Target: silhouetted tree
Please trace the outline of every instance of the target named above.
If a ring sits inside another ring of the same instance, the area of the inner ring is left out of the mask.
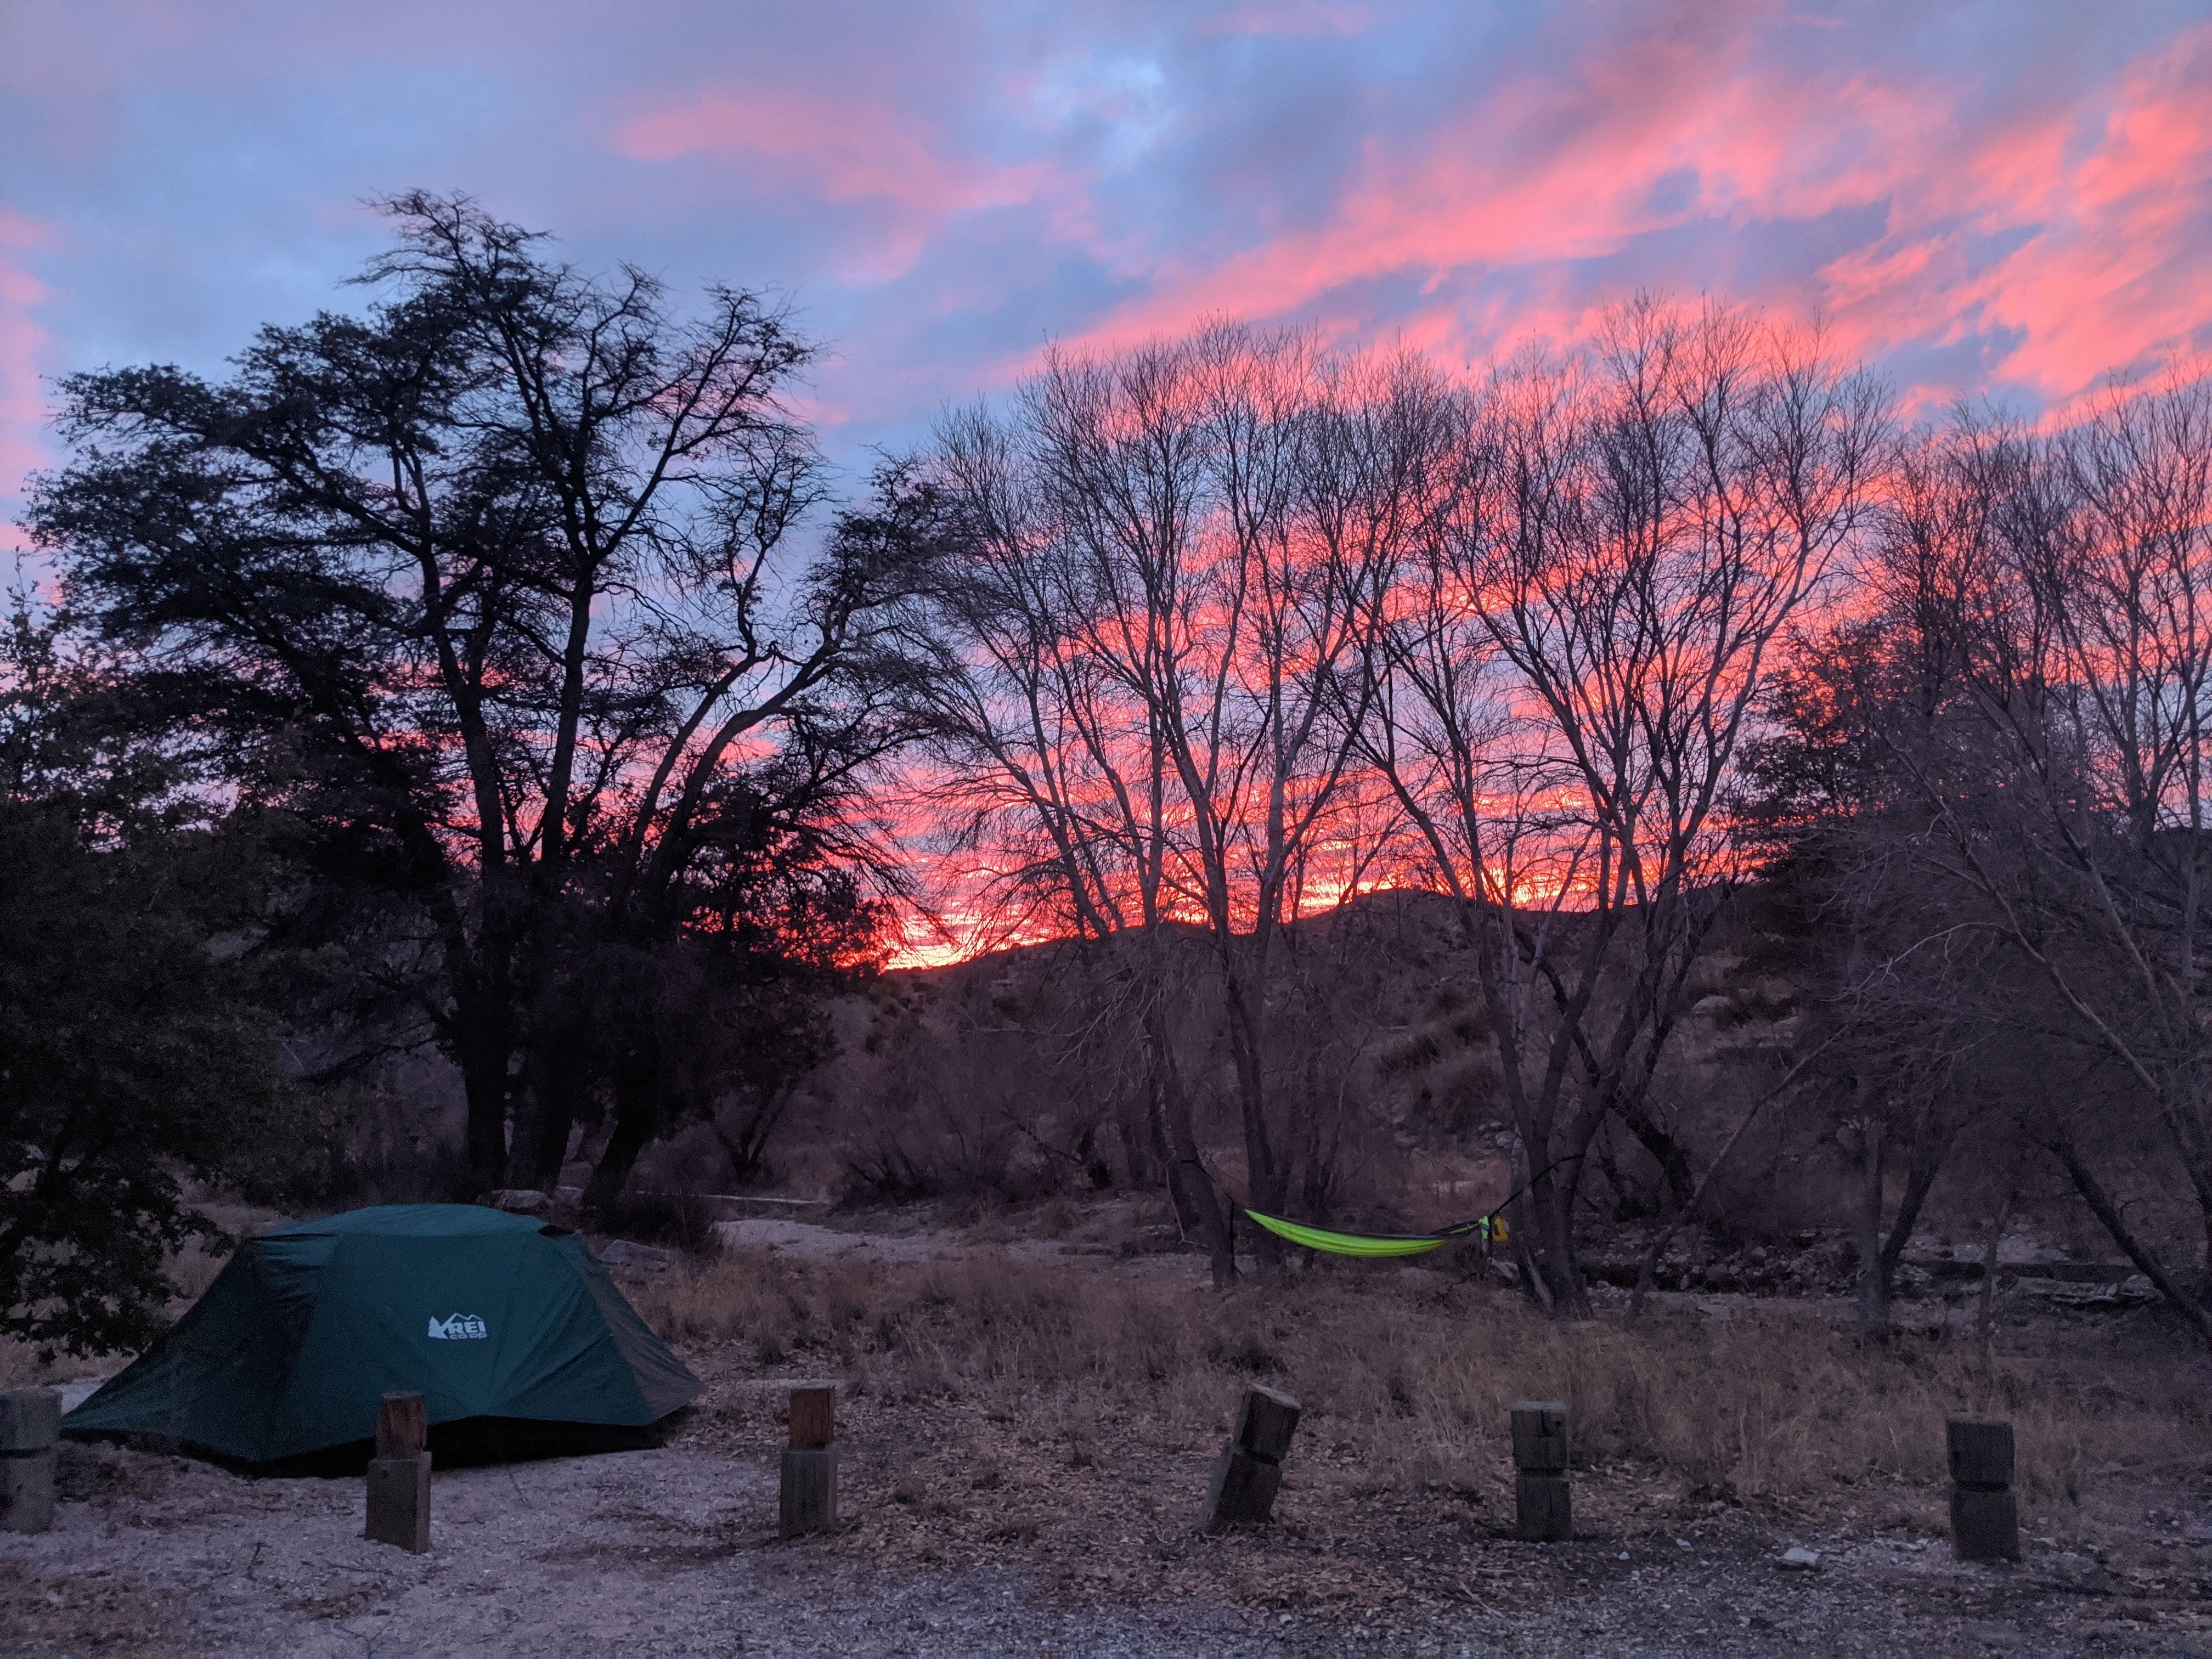
[[[569,1125],[602,1085],[617,1095],[615,1167],[665,1072],[641,1063],[599,1075],[575,1045],[599,950],[657,951],[696,919],[686,889],[753,817],[791,826],[839,799],[835,790],[760,806],[778,754],[803,725],[814,747],[851,740],[799,772],[842,776],[878,743],[846,674],[895,575],[896,544],[844,535],[813,560],[794,550],[789,532],[823,493],[812,438],[781,401],[813,349],[760,294],[714,287],[697,316],[679,315],[659,281],[631,267],[602,280],[545,259],[539,239],[458,199],[414,194],[387,204],[400,235],[362,279],[379,295],[364,313],[264,330],[219,384],[170,368],[110,370],[65,380],[64,428],[76,457],[38,490],[29,523],[58,559],[69,592],[167,708],[173,742],[198,742],[248,798],[282,804],[313,832],[319,857],[374,881],[397,902],[395,928],[363,968],[411,1005],[463,1076],[472,1179],[539,1178],[565,1154]],[[769,949],[767,900],[757,929],[719,935],[733,948]]]
[[[87,1353],[141,1346],[156,1332],[174,1287],[165,1274],[169,1255],[195,1237],[220,1247],[221,1231],[184,1200],[186,1176],[224,1181],[266,1195],[297,1178],[326,1147],[334,1123],[329,1103],[293,1086],[279,1052],[276,1022],[258,1002],[250,947],[272,910],[264,839],[252,817],[196,811],[175,762],[144,739],[128,697],[105,667],[69,654],[61,624],[18,600],[0,637],[0,1333],[51,1349]]]
[[[1449,509],[1435,534],[1391,571],[1391,620],[1366,664],[1372,684],[1359,740],[1420,831],[1432,878],[1462,902],[1525,1166],[1522,1249],[1544,1299],[1565,1312],[1589,1310],[1575,1255],[1573,1208],[1598,1132],[1610,1117],[1626,1124],[1657,1162],[1679,1205],[1694,1190],[1686,1156],[1655,1081],[1690,1001],[1690,971],[1741,875],[1723,810],[1778,640],[1867,521],[1891,430],[1881,389],[1798,341],[1717,307],[1691,316],[1646,301],[1619,311],[1587,357],[1516,363],[1469,404]]]

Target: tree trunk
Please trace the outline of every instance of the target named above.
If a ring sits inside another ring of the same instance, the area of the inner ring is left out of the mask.
[[[1535,1212],[1528,1194],[1528,1165],[1524,1143],[1516,1136],[1509,1164],[1511,1196],[1505,1205],[1516,1262],[1520,1273],[1519,1288],[1525,1298],[1550,1312],[1553,1307],[1553,1295],[1540,1267],[1532,1241],[1536,1231]]]
[[[1148,1066],[1145,1089],[1148,1143],[1157,1150],[1159,1180],[1166,1186],[1175,1206],[1178,1224],[1186,1241],[1195,1237],[1204,1243],[1203,1224],[1196,1210],[1188,1205],[1174,1176],[1178,1158],[1167,1125],[1169,1113],[1165,1103],[1166,1087],[1156,1057]]]
[[[1592,1157],[1614,1197],[1613,1216],[1616,1222],[1630,1222],[1667,1215],[1667,1207],[1662,1197],[1621,1168],[1613,1151],[1611,1136],[1602,1133],[1593,1145]],[[1674,1213],[1679,1217],[1686,1206],[1677,1202]]]
[[[764,1176],[769,1171],[764,1152],[777,1125],[799,1092],[795,1085],[767,1095],[754,1095],[735,1135],[724,1128],[720,1112],[710,1114],[706,1121],[732,1164],[733,1182],[740,1188]]]
[[[2061,1139],[2047,1147],[2063,1164],[2080,1194],[2115,1243],[2153,1284],[2171,1307],[2188,1321],[2209,1346],[2212,1346],[2212,1316],[2199,1300],[2188,1295],[2130,1228],[2118,1204],[2081,1159],[2070,1139]]]
[[[1195,1218],[1197,1231],[1208,1253],[1211,1273],[1215,1290],[1232,1288],[1239,1276],[1234,1256],[1233,1223],[1213,1182],[1194,1152],[1178,1156],[1170,1168],[1169,1177],[1171,1194],[1180,1212]]]
[[[1698,1184],[1686,1151],[1677,1139],[1650,1115],[1640,1096],[1620,1103],[1618,1115],[1659,1166],[1674,1209],[1679,1212],[1688,1205]]]
[[[1337,1188],[1337,1158],[1340,1146],[1341,1123],[1333,1116],[1324,1127],[1323,1088],[1316,1060],[1309,1059],[1303,1094],[1304,1108],[1299,1118],[1303,1131],[1299,1162],[1300,1187],[1302,1193],[1302,1218],[1316,1224],[1326,1224],[1332,1218]]]
[[[1884,1268],[1885,1240],[1881,1224],[1885,1170],[1883,1129],[1880,1123],[1868,1119],[1861,1127],[1861,1201],[1855,1237],[1860,1259],[1857,1287],[1856,1328],[1862,1335],[1888,1335],[1890,1327],[1889,1279]]]
[[[1905,1183],[1897,1212],[1882,1248],[1880,1263],[1882,1301],[1886,1318],[1893,1298],[1896,1271],[1919,1214],[1940,1168],[1948,1141],[1925,1125],[1908,1161]]]
[[[583,1098],[586,1081],[580,1064],[574,1074],[549,1083],[550,1099],[541,1109],[535,1156],[527,1173],[528,1183],[550,1195],[558,1188],[577,1115],[577,1109]]]
[[[639,1156],[650,1141],[660,1117],[659,1069],[655,1058],[635,1057],[616,1072],[613,1122],[607,1143],[601,1152],[585,1194],[586,1209],[605,1216],[620,1199]]]
[[[1560,1176],[1558,1160],[1550,1158],[1547,1144],[1523,1133],[1532,1162],[1543,1158],[1528,1179],[1527,1198],[1540,1249],[1533,1251],[1550,1310],[1571,1318],[1588,1318],[1592,1311],[1576,1256],[1571,1221],[1572,1184]]]
[[[1558,1012],[1563,1028],[1547,1040],[1532,1036],[1524,1028],[1512,977],[1502,964],[1519,951],[1510,916],[1501,905],[1469,898],[1462,908],[1516,1134],[1516,1201],[1526,1224],[1515,1225],[1516,1249],[1526,1265],[1529,1292],[1555,1316],[1588,1318],[1591,1307],[1575,1255],[1571,1211],[1573,1187],[1556,1178],[1561,1166],[1580,1167],[1604,1123],[1603,1113],[1583,1112],[1572,1120],[1565,1135],[1574,1150],[1563,1158],[1554,1151],[1560,1100],[1567,1075],[1571,1036],[1589,1008],[1589,986],[1567,999]],[[1548,1054],[1543,1079],[1532,1093],[1522,1076],[1523,1039]]]
[[[1237,1282],[1233,1224],[1209,1174],[1205,1170],[1197,1144],[1188,1098],[1175,1062],[1164,1008],[1156,990],[1146,1014],[1154,1097],[1172,1156],[1167,1169],[1170,1194],[1187,1233],[1194,1234],[1207,1251],[1214,1287],[1225,1290]]]
[[[1100,1068],[1085,1067],[1085,1077],[1110,1091],[1114,1131],[1121,1152],[1127,1185],[1135,1191],[1164,1185],[1171,1158],[1156,1079],[1156,1067],[1149,1070],[1141,1090],[1121,1086],[1118,1079]],[[1118,969],[1107,952],[1114,942],[1085,935],[1080,943],[1085,989],[1085,1002],[1086,1023],[1097,1025],[1109,1023],[1117,985],[1124,993],[1135,970]]]
[[[526,1065],[529,1111],[518,1115],[509,1158],[509,1184],[551,1193],[558,1184],[573,1128],[591,1081],[582,1033],[582,1022],[570,1012],[556,1012],[549,1021],[554,1029],[534,1044]]]
[[[504,1180],[507,1160],[507,1119],[509,1100],[509,1048],[504,1039],[485,1028],[489,1023],[470,1019],[465,1012],[458,1016],[457,1059],[462,1075],[466,1106],[465,1144],[471,1182],[477,1193],[496,1188]]]
[[[1134,1091],[1121,1091],[1115,1109],[1115,1126],[1130,1188],[1140,1190],[1160,1183],[1170,1158],[1157,1091],[1148,1087],[1141,1095]]]
[[[1224,945],[1221,954],[1224,1006],[1237,1079],[1247,1167],[1246,1185],[1249,1206],[1279,1215],[1286,1197],[1285,1173],[1275,1153],[1267,1115],[1259,1017],[1245,994],[1245,986]],[[1254,1238],[1254,1254],[1263,1276],[1279,1275],[1284,1264],[1280,1241],[1263,1229]]]

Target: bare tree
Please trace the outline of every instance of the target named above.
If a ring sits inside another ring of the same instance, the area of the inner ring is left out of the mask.
[[[2212,383],[2173,379],[2155,388],[2110,393],[2070,428],[2049,437],[1968,415],[1923,446],[1887,537],[1882,568],[1890,611],[1949,641],[1948,676],[1929,698],[1933,718],[1884,728],[1884,745],[1931,832],[1921,848],[1925,874],[2006,945],[2048,994],[2042,1029],[2109,1066],[2144,1108],[2212,1232],[2212,1013],[2203,964],[2212,848],[2207,842],[2204,743],[2212,620]],[[2079,1115],[2057,1111],[2041,1120],[2039,1134],[2117,1242],[2178,1309],[2212,1334],[2212,1322],[2136,1229],[2100,1176]]]
[[[975,415],[947,423],[933,469],[963,573],[915,631],[936,644],[930,673],[946,773],[963,776],[971,836],[998,846],[1006,890],[1051,891],[1077,931],[1158,944],[1176,919],[1199,922],[1212,950],[1243,1142],[1247,1202],[1279,1206],[1299,1156],[1273,1093],[1269,1004],[1282,926],[1312,900],[1316,855],[1333,848],[1358,872],[1395,847],[1401,813],[1464,910],[1528,1169],[1541,1292],[1570,1311],[1585,1308],[1569,1218],[1593,1136],[1617,1119],[1649,1147],[1681,1202],[1693,1188],[1687,1157],[1654,1085],[1699,946],[1737,877],[1718,811],[1773,641],[1860,526],[1888,428],[1881,392],[1796,342],[1718,309],[1689,319],[1649,303],[1620,313],[1601,352],[1565,363],[1527,362],[1468,396],[1413,360],[1334,362],[1302,340],[1222,329],[1110,361],[1054,357],[1004,423]],[[1198,1156],[1176,1124],[1188,1103],[1164,1114],[1178,1163]]]
[[[1815,346],[1716,307],[1692,317],[1647,301],[1615,313],[1597,350],[1566,362],[1526,361],[1501,374],[1469,410],[1454,513],[1397,592],[1365,743],[1425,837],[1438,879],[1462,902],[1526,1166],[1528,1253],[1540,1296],[1565,1312],[1588,1310],[1571,1219],[1586,1158],[1608,1116],[1625,1122],[1656,1158],[1680,1203],[1692,1192],[1687,1160],[1655,1083],[1686,1004],[1689,969],[1740,875],[1721,810],[1775,641],[1864,523],[1890,432],[1885,397],[1877,385],[1820,356]]]
[[[918,511],[933,516],[941,551],[933,578],[907,606],[904,640],[917,667],[906,682],[927,757],[911,799],[935,823],[943,850],[978,870],[961,897],[966,927],[988,941],[1066,931],[1089,945],[1101,1018],[1125,1018],[1139,1032],[1146,1054],[1144,1121],[1123,1134],[1133,1174],[1158,1162],[1186,1230],[1206,1244],[1218,1284],[1236,1278],[1231,1215],[1202,1158],[1170,1000],[1178,987],[1171,931],[1170,760],[1151,713],[1094,654],[1085,612],[1095,596],[1091,573],[1064,536],[1056,501],[1027,447],[1030,433],[977,408],[946,418],[925,474],[886,480],[916,495]],[[1170,439],[1147,452],[1142,489],[1170,534],[1200,490],[1193,457]],[[1141,658],[1163,650],[1163,618],[1154,611],[1134,618],[1133,647]]]
[[[1287,1196],[1298,1142],[1271,1095],[1271,997],[1283,924],[1312,897],[1313,854],[1354,798],[1345,787],[1358,714],[1356,666],[1382,611],[1382,576],[1430,513],[1448,396],[1418,362],[1331,360],[1304,337],[1224,326],[1106,360],[1054,356],[1003,424],[974,415],[946,423],[932,472],[957,528],[958,589],[936,597],[920,635],[932,638],[933,715],[949,738],[948,770],[981,764],[981,777],[964,797],[978,834],[1019,817],[1000,876],[1025,889],[1044,871],[1077,929],[1126,942],[1117,958],[1151,985],[1166,987],[1176,924],[1196,924],[1209,945],[1241,1133],[1246,1203],[1274,1210]],[[1158,1115],[1180,1203],[1211,1243],[1219,1278],[1233,1274],[1226,1205],[1205,1170],[1164,1006],[1146,1001]]]

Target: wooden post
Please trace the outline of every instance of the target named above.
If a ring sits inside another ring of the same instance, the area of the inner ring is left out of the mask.
[[[781,1455],[778,1530],[785,1539],[835,1528],[836,1519],[838,1450],[835,1443],[835,1386],[794,1387],[788,1395],[788,1444]]]
[[[423,1396],[417,1392],[393,1392],[382,1395],[375,1437],[377,1458],[413,1458],[427,1449],[427,1412]]]
[[[828,1446],[835,1442],[835,1385],[799,1387],[790,1389],[788,1398],[788,1444],[793,1448],[810,1449]]]
[[[1268,1522],[1281,1479],[1281,1464],[1303,1410],[1298,1401],[1286,1394],[1255,1386],[1247,1391],[1240,1405],[1234,1431],[1217,1459],[1211,1477],[1203,1527],[1207,1532],[1218,1532],[1232,1524]]]
[[[366,1538],[422,1554],[429,1549],[430,1474],[433,1456],[427,1449],[427,1410],[420,1393],[386,1393],[382,1398],[375,1435],[376,1454],[368,1467]]]
[[[0,1393],[0,1529],[21,1533],[41,1533],[52,1528],[55,1516],[55,1474],[61,1397],[57,1390],[37,1389]]]
[[[1949,1500],[1954,1559],[1963,1561],[2019,1560],[2020,1555],[2017,1504],[2011,1489],[2014,1463],[2014,1430],[2009,1421],[1949,1419],[1946,1423],[1948,1458],[1954,1485]]]
[[[1516,1475],[1517,1535],[1531,1541],[1564,1541],[1572,1538],[1571,1497],[1566,1475],[1568,1446],[1565,1405],[1557,1401],[1522,1401],[1511,1407],[1511,1431]]]
[[[419,1554],[429,1550],[429,1526],[431,1455],[425,1451],[414,1457],[376,1458],[369,1462],[367,1480],[367,1522],[363,1535],[370,1540],[393,1545]]]

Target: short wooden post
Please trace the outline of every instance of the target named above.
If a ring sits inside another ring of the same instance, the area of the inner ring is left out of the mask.
[[[1946,1420],[1948,1460],[1954,1484],[1949,1499],[1954,1559],[1963,1561],[2018,1560],[2020,1557],[2017,1504],[2012,1487],[2014,1463],[2014,1433],[2009,1421],[1952,1419]]]
[[[420,1393],[388,1393],[382,1396],[375,1437],[376,1454],[368,1467],[366,1538],[422,1554],[429,1549],[431,1455],[427,1449],[427,1410]]]
[[[836,1520],[838,1450],[835,1443],[835,1386],[793,1388],[788,1395],[788,1445],[782,1453],[780,1486],[779,1528],[781,1537],[791,1538],[834,1528]]]
[[[1285,1393],[1255,1386],[1243,1395],[1233,1431],[1217,1459],[1212,1474],[1203,1526],[1207,1532],[1218,1532],[1233,1524],[1268,1522],[1281,1480],[1281,1466],[1303,1409],[1297,1401]]]
[[[1565,1404],[1557,1401],[1522,1401],[1511,1407],[1511,1431],[1516,1474],[1517,1535],[1531,1541],[1564,1541],[1572,1538],[1571,1497],[1566,1474],[1568,1447]]]
[[[380,1458],[412,1458],[427,1449],[427,1411],[423,1397],[420,1393],[396,1392],[382,1395],[375,1437],[375,1455]]]
[[[835,1411],[836,1389],[834,1385],[813,1385],[793,1388],[788,1393],[788,1445],[804,1449],[825,1447],[835,1443]]]
[[[41,1533],[52,1528],[55,1516],[55,1471],[62,1398],[57,1390],[37,1389],[0,1393],[0,1529],[21,1533]]]

